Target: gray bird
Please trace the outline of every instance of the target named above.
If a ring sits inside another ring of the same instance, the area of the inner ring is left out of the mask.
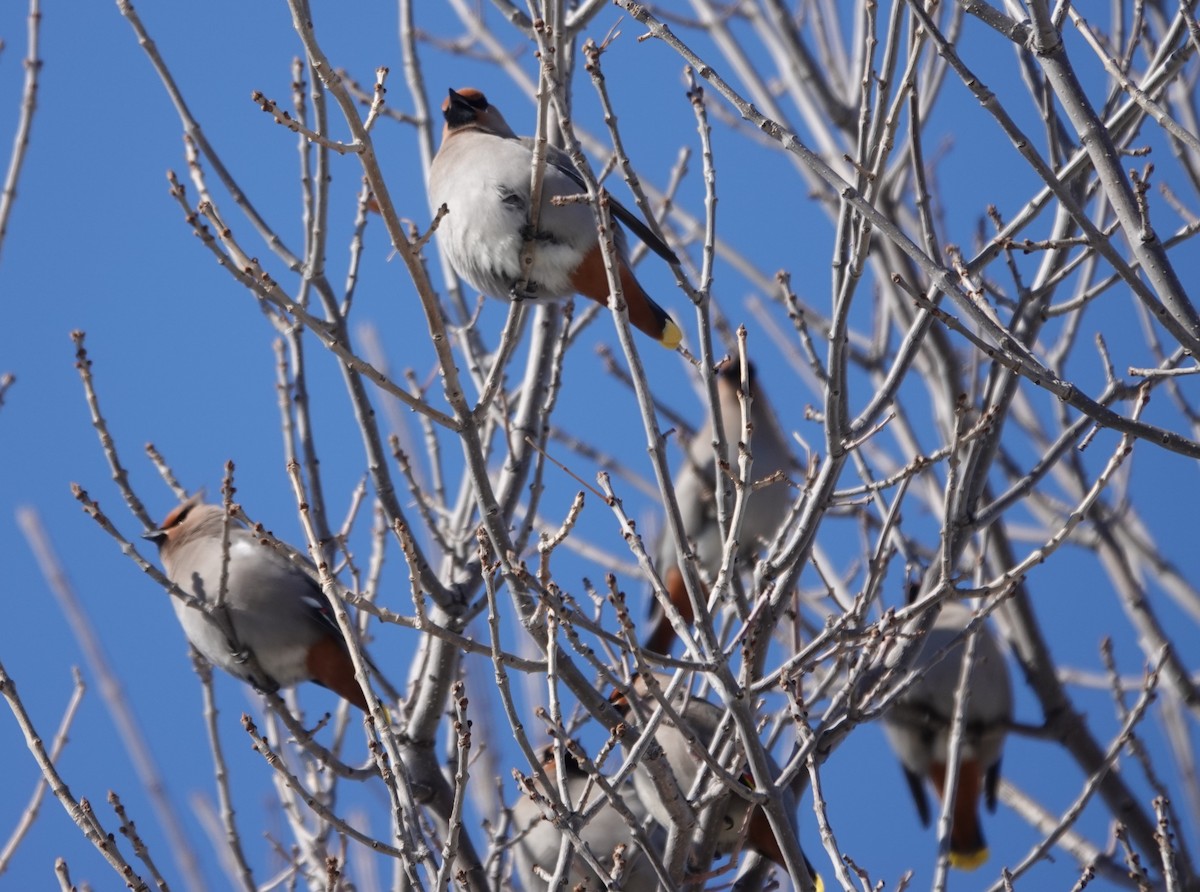
[[[703,763],[696,748],[710,751],[716,734],[725,717],[725,709],[708,700],[682,691],[671,702],[685,724],[682,730],[664,716],[656,727],[655,738],[682,793],[686,796],[694,786]],[[783,851],[763,809],[757,806],[747,815],[751,803],[734,792],[728,798],[717,841],[717,854],[723,855],[733,850],[739,842],[787,870]],[[671,827],[671,816],[647,768],[640,766],[633,773],[634,788],[650,814],[663,827]],[[647,719],[656,705],[643,676],[636,675],[630,685],[641,707],[641,715]],[[609,697],[613,705],[633,722],[638,722],[637,712],[625,694],[618,690]],[[805,855],[804,862],[816,892],[823,891],[823,882]],[[784,810],[789,815],[795,815],[795,802],[789,791],[783,790]],[[746,787],[753,789],[753,780],[747,765],[738,778]],[[672,679],[668,675],[654,674],[660,688],[664,692]],[[777,777],[780,770],[768,754],[769,771]],[[719,783],[709,772],[709,779],[713,787]]]
[[[686,461],[675,477],[674,488],[688,542],[692,545],[702,577],[711,583],[719,570],[723,546],[717,512],[712,427],[709,423],[691,442]],[[737,560],[742,567],[748,566],[757,552],[774,537],[787,516],[794,497],[792,489],[785,480],[777,480],[750,493],[738,542]],[[771,412],[762,399],[754,399],[751,405],[752,436],[748,445],[753,459],[751,471],[752,481],[761,481],[778,473],[787,474],[796,468],[789,447]],[[731,471],[737,473],[738,443],[746,439],[738,393],[740,385],[740,362],[730,360],[719,369],[716,382]],[[695,618],[679,564],[673,535],[665,529],[659,543],[658,566],[672,604],[689,625]],[[644,647],[658,653],[669,654],[676,635],[667,615],[656,602],[652,610],[651,630]],[[750,396],[754,397],[756,372],[750,363],[748,376]]]
[[[586,824],[578,830],[579,837],[608,873],[601,878],[578,852],[573,855],[566,888],[599,892],[613,879],[618,845],[622,847],[621,889],[631,892],[653,892],[659,887],[654,869],[634,841],[633,831],[610,802],[606,801]],[[546,890],[556,869],[563,833],[553,824],[553,811],[545,800],[526,794],[512,807],[515,870],[526,890]],[[604,799],[605,795],[598,786],[590,784],[587,772],[568,755],[564,759],[566,777],[567,807],[577,813],[590,809],[598,799]],[[543,758],[542,766],[551,784],[558,790],[558,774],[553,749],[548,747]],[[640,823],[645,818],[645,809],[633,791],[625,791],[623,799]],[[535,788],[541,794],[541,785],[534,781]]]
[[[232,642],[208,613],[174,597],[170,601],[189,641],[211,663],[260,690],[272,691],[310,680],[328,688],[365,712],[369,706],[354,675],[354,668],[343,637],[330,612],[329,604],[314,579],[232,519],[229,530],[228,575],[224,603],[237,642]],[[224,512],[220,506],[202,503],[198,494],[174,509],[159,528],[142,535],[157,544],[167,577],[190,595],[214,605],[218,598],[222,569],[222,536]],[[265,676],[255,675],[243,651],[249,651]]]
[[[439,242],[456,272],[477,290],[507,302],[522,279],[521,256],[529,226],[533,141],[518,137],[493,105],[475,88],[451,89],[442,107],[445,120],[442,143],[431,164],[428,186],[430,203],[435,210],[444,204],[449,211],[438,227]],[[537,300],[561,299],[577,293],[607,306],[610,291],[592,209],[585,203],[552,204],[552,198],[586,193],[585,183],[565,152],[548,147],[536,233],[532,233],[532,266],[521,298]],[[631,324],[672,350],[679,345],[683,334],[673,320],[639,285],[629,265],[623,232],[615,226],[619,278]],[[624,206],[609,197],[611,214],[669,263],[678,263],[675,254]]]
[[[923,784],[927,778],[941,799],[947,773],[949,734],[964,655],[965,638],[956,643],[938,663],[933,659],[956,638],[973,618],[973,611],[962,603],[943,603],[940,613],[926,635],[913,668],[919,680],[897,699],[884,717],[884,729],[890,744],[900,759],[921,820],[928,827],[931,815]],[[985,863],[989,854],[980,825],[978,804],[982,794],[992,812],[995,808],[1003,744],[1012,716],[1012,689],[1007,667],[997,642],[987,628],[980,625],[969,680],[969,695],[964,714],[965,728],[950,835],[950,865],[970,871]]]

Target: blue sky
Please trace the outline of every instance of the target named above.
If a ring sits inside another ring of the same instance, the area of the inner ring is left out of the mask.
[[[214,791],[196,681],[167,598],[78,507],[69,486],[81,484],[129,537],[141,531],[123,506],[89,421],[68,333],[85,330],[102,406],[135,488],[159,517],[174,503],[141,449],[152,441],[190,491],[204,485],[215,499],[224,461],[235,460],[239,500],[283,539],[302,544],[279,434],[273,330],[255,304],[198,243],[167,190],[166,171],[186,172],[178,117],[115,4],[91,3],[43,10],[41,90],[31,145],[0,263],[6,324],[0,327],[0,369],[18,378],[0,410],[0,523],[9,619],[0,625],[0,656],[41,732],[49,738],[72,688],[70,666],[80,665],[90,686],[59,768],[75,795],[88,797],[111,828],[104,794],[116,789],[172,879],[177,872],[79,645],[15,522],[19,506],[36,508],[145,736],[214,889],[224,881],[189,803]],[[145,4],[139,10],[201,125],[260,211],[294,247],[302,241],[296,141],[250,101],[254,89],[286,101],[298,44],[284,5],[222,2],[197,7]],[[715,124],[721,234],[768,273],[787,268],[801,297],[827,309],[833,230],[786,159]],[[918,825],[900,772],[877,727],[850,736],[823,769],[830,816],[842,847],[891,888],[909,866],[920,888],[933,873],[934,836]],[[643,179],[665,182],[682,143],[696,149],[695,122],[682,88],[681,61],[660,43],[635,41],[639,26],[625,18],[604,63],[626,144]],[[947,199],[947,239],[970,247],[986,202],[1011,215],[1037,183],[965,91],[954,83],[933,127],[946,135],[937,174]],[[1100,672],[1099,639],[1111,634],[1121,671],[1136,676],[1144,660],[1105,578],[1070,545],[1028,579],[1060,662]],[[571,352],[556,425],[615,454],[649,480],[644,438],[631,395],[603,373],[595,346],[619,349],[608,318],[602,316]],[[434,359],[415,293],[376,219],[368,227],[354,322],[377,330],[389,367],[431,378]],[[1170,559],[1194,579],[1194,463],[1141,443],[1126,486]],[[317,3],[317,32],[333,63],[368,84],[377,65],[391,66],[388,101],[407,112],[394,9],[382,4],[335,12]],[[340,518],[366,467],[334,359],[308,342],[322,466],[334,518]],[[822,400],[786,373],[785,360],[745,303],[756,290],[726,264],[719,264],[716,291],[725,315],[747,325],[768,395],[786,429],[819,446],[822,432],[803,412]],[[47,888],[55,856],[66,857],[75,880],[117,889],[116,879],[51,799],[7,872],[13,888]],[[257,828],[270,787],[262,761],[247,746],[236,715],[257,705],[250,689],[221,677],[222,729],[246,827]],[[447,86],[479,85],[520,132],[533,127],[533,107],[490,67],[422,45],[423,72],[429,100],[439,102]],[[1005,755],[1006,774],[1055,811],[1070,804],[1083,779],[1060,749],[1016,736]],[[424,229],[429,219],[412,130],[383,122],[376,145],[399,212]],[[36,770],[8,713],[0,721],[0,838],[5,836],[35,785]],[[25,9],[11,2],[0,9],[0,134],[11,133],[20,94]],[[994,853],[987,871],[952,877],[951,889],[983,889],[1037,840],[1033,831],[1004,807],[985,822]],[[657,394],[697,425],[703,416],[684,362],[642,338],[638,345]],[[329,268],[341,281],[360,173],[354,157],[334,158]],[[509,798],[514,755],[499,713],[488,719],[487,663],[468,659],[468,669],[482,679],[476,704]],[[650,257],[638,277],[695,340],[694,316],[666,269]],[[1080,337],[1138,326],[1125,294],[1111,293],[1096,304]],[[404,683],[413,636],[393,629],[372,656],[396,683]],[[1078,702],[1103,744],[1117,728],[1106,692],[1082,693]],[[1151,586],[1167,626],[1195,662],[1196,625]],[[542,512],[561,519],[579,485],[551,467]],[[609,510],[591,495],[579,535],[612,543],[615,525]],[[825,546],[845,570],[862,544],[852,524],[832,525]],[[406,568],[393,551],[383,579],[394,609],[411,613]],[[1029,888],[1070,888],[1077,872],[1068,855],[1036,870]],[[1096,392],[1104,382],[1095,351],[1080,349],[1067,371]],[[601,580],[605,567],[569,556],[555,569],[581,593],[580,578]],[[364,788],[344,808],[370,814],[378,832],[386,826],[383,794]],[[653,500],[620,482],[629,512],[649,529],[659,522]],[[593,133],[603,128],[594,95],[582,75],[577,85],[577,115]],[[1139,339],[1109,342],[1117,368],[1151,364]],[[698,154],[694,156],[679,202],[698,215],[704,207]],[[443,36],[458,33],[439,3],[418,9],[418,27]],[[1079,825],[1094,842],[1107,840],[1107,813],[1092,804]],[[271,852],[254,831],[246,834],[260,881],[273,873]],[[412,418],[374,394],[390,429],[414,437]],[[820,846],[806,796],[798,820],[810,857]],[[1102,433],[1082,459],[1095,471],[1117,442]],[[530,78],[537,77],[531,47],[500,31]],[[494,336],[504,321],[503,307],[489,300],[478,325]],[[616,8],[601,11],[587,32],[600,40],[620,18]],[[1155,422],[1181,426],[1165,394],[1147,412]],[[1036,703],[1016,678],[1020,720],[1039,721]],[[623,576],[622,584],[639,610],[644,583]],[[557,456],[589,480],[595,468],[566,453]],[[332,701],[309,685],[301,697],[315,709]],[[1030,390],[1038,412],[1052,413],[1054,400]],[[1153,752],[1162,753],[1161,731],[1152,723],[1147,732]],[[1022,107],[1017,116],[1038,135],[1035,111]],[[1146,783],[1130,768],[1130,783],[1149,802]],[[1189,258],[1180,268],[1194,282],[1198,263]],[[234,230],[253,242],[244,220],[231,219]],[[1197,849],[1195,820],[1186,835]]]

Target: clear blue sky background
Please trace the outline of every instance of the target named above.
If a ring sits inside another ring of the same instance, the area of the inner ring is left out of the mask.
[[[32,143],[0,262],[0,369],[18,377],[0,412],[0,531],[6,620],[0,624],[0,656],[43,735],[51,735],[84,657],[14,521],[17,506],[34,506],[41,516],[145,732],[215,890],[225,884],[189,806],[193,795],[212,796],[211,764],[202,729],[198,688],[167,598],[78,507],[68,487],[82,484],[130,537],[141,531],[122,506],[88,419],[68,333],[83,328],[109,423],[136,488],[160,516],[173,502],[140,450],[153,441],[189,489],[219,490],[222,462],[236,460],[240,502],[283,538],[302,543],[278,432],[272,329],[247,294],[203,250],[167,193],[166,170],[185,171],[178,119],[130,28],[112,3],[46,4],[42,34],[43,74]],[[302,242],[295,138],[264,115],[249,98],[253,89],[287,102],[292,58],[301,51],[283,3],[142,4],[140,11],[208,136],[262,213],[296,250]],[[832,230],[782,156],[716,128],[721,185],[722,234],[769,272],[786,267],[805,298],[827,308]],[[840,844],[877,878],[893,885],[910,865],[920,889],[931,877],[935,836],[918,825],[899,769],[876,727],[853,735],[825,766],[826,794]],[[637,25],[627,20],[605,62],[628,148],[644,178],[664,182],[681,143],[696,145],[692,115],[680,85],[681,61],[660,43],[636,43]],[[1040,569],[1029,579],[1048,627],[1073,631],[1052,636],[1059,660],[1097,670],[1100,636],[1112,633],[1123,672],[1137,674],[1142,661],[1109,587],[1069,556]],[[992,201],[1011,214],[1035,188],[1032,177],[961,86],[950,85],[955,102],[940,125],[951,141],[938,169],[943,186],[973,213]],[[93,682],[59,766],[74,795],[88,797],[111,828],[104,794],[116,789],[171,877],[176,875],[134,772]],[[630,396],[604,376],[591,346],[617,342],[604,317],[571,355],[557,424],[610,450],[648,476],[644,442]],[[413,367],[422,380],[434,371],[424,321],[400,263],[390,262],[383,227],[371,222],[355,317],[378,327],[391,368]],[[317,31],[331,60],[368,85],[378,65],[392,67],[389,101],[407,111],[394,10],[386,4],[317,4]],[[1195,463],[1139,445],[1133,490],[1168,555],[1195,576]],[[48,802],[0,888],[49,888],[55,856],[67,857],[74,879],[112,890],[120,884],[52,799]],[[365,468],[336,367],[314,344],[309,350],[323,470],[336,519]],[[820,396],[769,382],[783,361],[741,305],[751,286],[722,266],[717,291],[727,315],[751,328],[751,343],[784,426],[818,445],[821,430],[802,415]],[[1006,774],[1057,812],[1080,789],[1079,771],[1056,747],[1016,737],[1007,746]],[[259,827],[266,768],[247,744],[236,717],[255,703],[248,689],[221,677],[222,724],[246,828]],[[423,48],[424,74],[432,103],[450,86],[484,86],[518,131],[532,127],[533,108],[487,67]],[[382,162],[400,212],[424,228],[429,218],[412,131],[384,123],[377,136]],[[0,835],[7,836],[38,775],[6,710],[0,717]],[[24,44],[24,5],[0,6],[0,134],[6,143],[16,119]],[[952,877],[952,889],[982,889],[1001,864],[1017,862],[1037,837],[1004,808],[985,823],[995,853],[989,871]],[[356,160],[335,158],[330,266],[339,282],[360,174]],[[699,424],[701,410],[679,359],[640,340],[651,378],[668,402]],[[645,266],[642,280],[695,338],[692,315],[664,269]],[[372,654],[396,682],[404,682],[410,638],[389,629],[389,646]],[[578,485],[551,470],[544,514],[561,518]],[[405,567],[394,555],[384,578],[393,609],[410,613]],[[1080,699],[1102,742],[1113,734],[1112,708],[1103,693]],[[1061,854],[1028,888],[1070,888],[1077,871]],[[418,26],[442,36],[459,34],[440,3],[420,4]],[[612,515],[592,498],[582,535],[612,542]],[[818,865],[823,859],[807,798],[799,816],[804,844]],[[600,579],[604,568],[563,556],[562,580]],[[594,95],[584,82],[577,93],[580,118],[595,132],[601,130]],[[696,158],[680,200],[699,215],[704,197]],[[511,799],[506,731],[486,734]],[[271,853],[252,831],[246,840],[261,881],[272,873]],[[1092,806],[1079,826],[1094,841],[1107,839],[1107,813]],[[951,240],[971,245],[977,220],[952,215],[945,221]],[[975,60],[996,86],[1012,60],[984,53]],[[1112,344],[1117,367],[1149,362],[1136,345]],[[649,525],[657,522],[652,503],[625,487],[632,512]],[[1018,718],[1034,723],[1041,714],[1018,680]],[[365,790],[361,804],[382,831],[383,797]],[[588,32],[599,40],[617,20],[615,8],[601,13]],[[505,30],[500,33],[536,78],[532,53]],[[1095,313],[1128,313],[1125,295],[1113,293]],[[226,201],[225,216],[247,245],[258,245]],[[489,303],[480,325],[498,332],[503,308]],[[1098,390],[1099,364],[1071,371]],[[1194,658],[1196,635],[1167,615]],[[1102,461],[1115,441],[1102,435],[1088,461]],[[305,702],[328,703],[325,693],[308,688]],[[631,599],[642,597],[642,583],[626,578]],[[1151,798],[1136,771],[1128,772],[1140,795]],[[1018,113],[1032,129],[1036,114],[1022,105]],[[486,680],[486,664],[470,664]]]

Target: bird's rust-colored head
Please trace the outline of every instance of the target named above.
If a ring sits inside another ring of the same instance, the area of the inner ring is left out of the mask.
[[[206,503],[201,490],[173,509],[158,528],[146,531],[142,536],[158,545],[164,562],[169,568],[172,556],[184,543],[208,536],[220,537],[224,522],[224,507]],[[237,521],[231,521],[235,527],[241,527]]]
[[[468,86],[459,90],[449,89],[447,98],[443,101],[442,106],[445,123],[443,138],[464,130],[476,130],[504,137],[513,137],[515,134],[497,109],[490,105],[486,97],[480,90]]]
[[[158,528],[149,530],[142,534],[142,538],[152,541],[161,546],[176,536],[192,514],[203,504],[203,492],[199,491],[171,510]]]

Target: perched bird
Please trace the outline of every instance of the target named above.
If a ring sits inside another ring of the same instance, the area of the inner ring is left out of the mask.
[[[681,691],[671,702],[686,726],[680,729],[664,716],[656,727],[655,738],[682,793],[686,796],[694,786],[703,763],[696,749],[710,750],[725,716],[725,710],[713,702]],[[734,793],[729,796],[717,841],[717,855],[731,852],[741,840],[747,849],[754,851],[786,869],[782,848],[762,808],[756,806],[747,818],[750,802]],[[634,789],[654,820],[664,827],[670,827],[671,817],[647,767],[639,766],[633,773]],[[657,705],[649,691],[645,677],[636,674],[631,686],[639,704],[642,718],[648,718]],[[633,721],[638,722],[638,713],[623,692],[617,690],[609,697],[614,706]],[[804,861],[811,883],[818,892],[823,891],[823,882],[805,855]],[[795,803],[790,793],[784,790],[784,810],[790,815],[795,814]],[[743,767],[739,779],[748,788],[753,789],[753,780],[748,767]],[[660,689],[665,691],[671,679],[669,675],[655,674]],[[767,755],[772,776],[778,776],[779,768]],[[710,773],[710,785],[720,784]]]
[[[675,477],[674,488],[683,523],[683,532],[694,550],[701,575],[711,584],[720,566],[723,544],[718,520],[712,426],[708,424],[691,442],[685,463]],[[793,493],[786,480],[779,479],[750,493],[739,536],[738,561],[744,566],[777,532],[792,505]],[[761,399],[752,400],[750,419],[753,435],[748,445],[752,456],[751,475],[756,482],[794,469],[790,449],[772,414]],[[738,361],[727,361],[717,372],[717,388],[731,471],[737,473],[738,443],[746,441],[739,398],[741,367]],[[671,602],[689,625],[695,617],[670,529],[664,529],[659,544],[658,565]],[[656,601],[652,609],[651,630],[644,647],[668,655],[676,634],[665,612]],[[755,369],[750,363],[747,376],[752,399],[755,391]]]
[[[578,293],[607,306],[609,289],[593,211],[586,203],[572,202],[556,206],[551,199],[560,196],[576,196],[586,191],[585,183],[564,151],[548,146],[536,232],[529,233],[533,140],[517,137],[496,108],[476,89],[451,90],[442,107],[445,119],[442,145],[432,161],[428,187],[430,202],[435,211],[444,204],[449,212],[439,225],[438,237],[452,266],[473,288],[504,301],[516,298],[539,300],[560,299]],[[619,226],[615,230],[620,282],[631,324],[672,350],[681,342],[682,333],[674,321],[641,287],[629,266],[624,236]],[[674,253],[623,205],[609,197],[610,212],[658,254],[672,264],[679,262]],[[520,255],[527,239],[532,238],[532,265],[524,290],[514,293],[522,278]]]
[[[634,842],[634,832],[614,806],[606,801],[585,825],[577,829],[579,837],[607,873],[600,877],[578,852],[573,855],[566,888],[598,892],[606,887],[605,880],[613,880],[619,857],[621,888],[630,892],[654,892],[658,887],[656,875],[647,858]],[[563,834],[553,822],[553,812],[539,784],[533,781],[537,795],[528,792],[512,807],[515,870],[526,890],[546,890],[555,872]],[[566,807],[576,813],[583,813],[606,795],[599,787],[590,783],[587,772],[568,754],[563,760],[566,780]],[[541,766],[557,792],[560,788],[553,747],[546,747]],[[622,798],[640,824],[644,819],[646,810],[632,790],[625,790]]]
[[[310,680],[330,689],[363,711],[369,710],[341,632],[331,615],[329,605],[314,579],[231,519],[229,529],[228,573],[223,603],[237,641],[231,641],[208,613],[173,596],[172,605],[189,641],[210,663],[266,692]],[[213,605],[218,601],[222,572],[222,539],[224,512],[220,506],[202,503],[198,494],[171,511],[160,528],[143,534],[158,545],[167,577],[186,592]],[[264,675],[255,675],[244,652],[249,651]]]
[[[883,718],[886,737],[900,759],[922,823],[928,826],[931,815],[922,780],[927,777],[941,799],[946,779],[950,728],[955,708],[955,696],[961,675],[965,638],[959,641],[935,664],[935,657],[961,633],[975,614],[964,604],[947,602],[926,634],[912,671],[917,674],[917,682],[898,698]],[[1012,689],[1007,667],[995,637],[982,625],[977,634],[964,718],[965,724],[950,837],[950,864],[958,869],[971,870],[983,865],[989,854],[980,826],[978,804],[982,793],[990,810],[994,812],[1004,738],[1012,717]]]

